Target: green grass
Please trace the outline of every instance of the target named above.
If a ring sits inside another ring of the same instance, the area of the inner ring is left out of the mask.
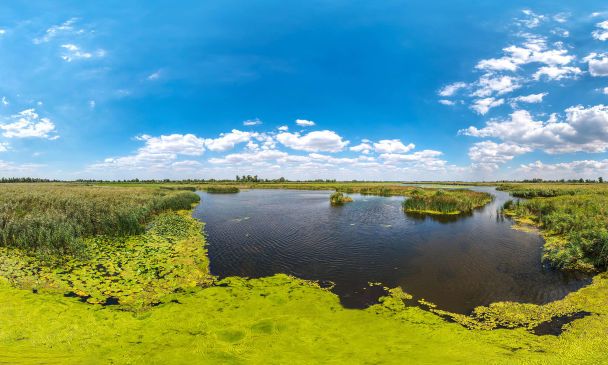
[[[564,195],[548,198],[535,198],[515,203],[508,203],[505,207],[507,214],[514,216],[520,220],[524,219],[532,222],[540,227],[546,239],[544,258],[557,267],[565,269],[582,270],[605,270],[608,266],[608,196],[601,194],[588,194],[578,193],[574,195]]]
[[[174,364],[191,363],[214,364],[304,364],[315,363],[450,364],[454,363],[523,364],[598,364],[606,362],[605,349],[608,345],[608,274],[596,275],[592,284],[557,301],[541,305],[504,302],[478,308],[469,316],[443,312],[419,299],[422,308],[408,304],[412,297],[399,288],[394,289],[376,305],[364,310],[346,309],[341,306],[338,297],[315,283],[280,274],[258,279],[231,277],[212,284],[201,226],[187,211],[166,211],[149,218],[143,232],[119,237],[96,236],[84,239],[92,255],[87,259],[70,259],[57,266],[49,266],[27,251],[14,246],[0,250],[0,363],[49,364],[115,363],[120,364]],[[529,330],[555,317],[574,313],[585,310],[593,315],[569,323],[561,336],[535,336]],[[100,306],[107,297],[120,298],[117,306]],[[80,298],[63,297],[63,292],[77,292]]]
[[[432,191],[417,189],[410,194],[410,198],[406,199],[403,203],[404,211],[414,213],[444,215],[452,215],[465,213],[469,213],[475,209],[483,206],[492,201],[492,196],[487,193],[456,189],[452,190],[440,190]]]
[[[67,255],[83,254],[86,250],[83,238],[104,235],[119,237],[143,232],[149,220],[156,214],[169,210],[189,209],[193,203],[198,202],[199,197],[192,192],[154,189],[110,187],[98,187],[70,184],[1,184],[0,189],[0,247],[14,247],[46,257],[51,258]]]
[[[345,203],[352,202],[353,200],[352,198],[347,196],[340,192],[336,192],[330,195],[330,204],[335,206],[338,205],[342,205]]]
[[[209,193],[221,193],[219,194],[226,193],[237,193],[241,190],[238,187],[234,186],[206,186],[202,188]]]

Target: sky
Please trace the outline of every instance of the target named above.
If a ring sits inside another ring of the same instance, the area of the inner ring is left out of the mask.
[[[118,1],[96,2],[66,1],[13,1],[0,7],[0,177],[26,176],[65,179],[149,179],[232,178],[236,175],[257,175],[263,178],[365,180],[467,180],[608,178],[608,4],[604,1],[565,2],[547,1],[305,1],[217,1]]]

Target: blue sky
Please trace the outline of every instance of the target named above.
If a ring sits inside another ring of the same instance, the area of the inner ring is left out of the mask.
[[[58,178],[219,178],[252,173],[263,177],[414,180],[608,177],[608,5],[601,1],[571,2],[539,1],[535,2],[429,1],[329,1],[289,2],[274,1],[134,2],[14,2],[0,8],[0,176],[36,176]]]

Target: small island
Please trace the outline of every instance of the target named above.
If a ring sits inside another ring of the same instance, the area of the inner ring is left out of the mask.
[[[455,215],[469,213],[475,209],[482,207],[492,201],[493,197],[489,193],[471,191],[462,189],[456,189],[448,191],[444,190],[428,191],[429,190],[416,189],[410,193],[410,197],[403,202],[403,208],[405,212],[432,215]]]
[[[333,206],[337,206],[342,205],[345,203],[352,202],[353,200],[351,197],[347,196],[340,192],[334,192],[330,197],[330,204]]]
[[[222,194],[237,193],[241,192],[239,188],[235,186],[210,186],[205,188],[208,194],[209,193]]]

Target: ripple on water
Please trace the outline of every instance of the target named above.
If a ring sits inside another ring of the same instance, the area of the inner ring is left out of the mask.
[[[379,282],[389,287],[401,286],[406,292],[435,303],[443,309],[465,314],[477,306],[505,300],[540,303],[559,299],[589,282],[589,278],[583,275],[569,274],[544,268],[541,263],[542,238],[535,234],[510,229],[510,220],[498,219],[496,212],[509,197],[507,193],[495,191],[491,188],[477,188],[491,192],[497,197],[491,204],[467,216],[427,217],[414,214],[404,214],[401,208],[402,197],[383,197],[352,195],[354,202],[337,208],[329,205],[330,191],[252,190],[226,195],[200,193],[202,201],[193,214],[206,223],[212,273],[221,277],[236,275],[259,278],[281,272],[308,279],[330,281],[336,284],[333,290],[347,307],[361,308],[375,303],[383,291],[366,289],[369,282]]]

